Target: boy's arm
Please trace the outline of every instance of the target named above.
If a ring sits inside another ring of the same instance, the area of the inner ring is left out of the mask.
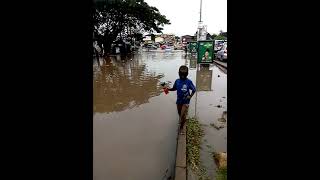
[[[194,85],[191,80],[190,83],[190,88],[192,91],[191,95],[187,97],[190,99],[191,99],[191,97],[195,94],[196,90],[195,86]]]
[[[195,94],[195,90],[194,92],[193,90],[190,96],[190,98]]]
[[[175,82],[172,88],[168,88],[169,91],[173,91],[177,90],[176,87],[176,82]]]

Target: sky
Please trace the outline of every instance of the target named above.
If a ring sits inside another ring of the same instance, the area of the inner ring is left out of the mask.
[[[200,18],[200,0],[144,0],[151,6],[153,6],[159,9],[160,13],[166,16],[166,18],[170,20],[171,25],[165,25],[164,28],[163,33],[173,33],[178,36],[189,35],[194,35],[197,30],[198,22]],[[211,34],[213,33],[218,34],[221,30],[225,32],[227,31],[227,0],[202,0],[202,20],[204,25],[207,25],[207,32]]]

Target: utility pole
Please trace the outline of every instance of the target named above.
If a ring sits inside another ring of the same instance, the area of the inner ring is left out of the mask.
[[[200,21],[198,22],[203,22],[201,21],[202,13],[202,0],[200,0]]]
[[[207,26],[203,25],[202,18],[202,0],[200,0],[200,19],[198,23],[198,30],[197,37],[197,41],[202,40],[206,40],[206,27]]]

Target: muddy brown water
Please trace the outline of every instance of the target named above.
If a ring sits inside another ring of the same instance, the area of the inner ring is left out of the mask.
[[[223,123],[224,127],[218,130],[210,125],[212,123],[221,123],[219,119],[226,116],[227,110],[227,75],[224,70],[219,67],[215,65],[204,66],[204,67],[197,65],[196,73],[197,75],[196,79],[197,85],[196,108],[196,115],[203,129],[205,134],[202,140],[200,154],[200,161],[204,166],[210,179],[214,180],[216,175],[217,168],[212,156],[212,151],[219,152],[227,152],[227,122]],[[198,178],[189,169],[188,180],[197,180]]]
[[[197,107],[195,107],[196,97],[192,98],[190,105],[189,116],[195,116],[195,109],[199,118],[203,118],[203,122],[209,122],[213,116],[219,116],[218,110],[214,107],[216,102],[219,98],[214,92],[224,91],[224,89],[215,91],[216,86],[221,86],[220,82],[215,82],[214,80],[217,73],[221,73],[218,68],[211,66],[198,72],[196,63],[182,51],[166,52],[157,51],[149,52],[138,51],[133,57],[111,57],[105,60],[100,60],[100,67],[95,60],[93,65],[94,73],[93,87],[94,91],[93,98],[94,103],[93,132],[93,180],[117,179],[122,180],[149,180],[166,179],[173,174],[173,168],[175,160],[177,128],[178,118],[175,102],[176,98],[176,92],[170,92],[167,96],[163,92],[160,83],[170,81],[173,83],[178,76],[178,69],[180,65],[186,65],[190,67],[189,77],[195,84],[198,83],[207,91],[199,91],[197,97]],[[206,80],[196,82],[197,73],[199,77],[202,73]],[[226,149],[226,143],[222,141],[221,144],[216,146],[223,150]],[[210,132],[209,136],[220,134],[224,131],[223,129],[216,132]],[[226,94],[220,92],[218,95],[223,94],[226,98]],[[209,141],[216,141],[216,139],[209,139]],[[210,77],[210,69],[212,73],[212,77]],[[209,81],[212,85],[207,85]]]

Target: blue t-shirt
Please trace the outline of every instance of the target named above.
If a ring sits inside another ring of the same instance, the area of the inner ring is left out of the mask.
[[[188,79],[181,80],[183,79],[177,79],[174,84],[173,87],[174,88],[177,90],[177,99],[176,104],[188,104],[190,103],[190,99],[186,99],[188,98],[186,97],[190,95],[190,91],[191,89],[194,93],[196,90],[196,89],[192,81],[187,78]]]

